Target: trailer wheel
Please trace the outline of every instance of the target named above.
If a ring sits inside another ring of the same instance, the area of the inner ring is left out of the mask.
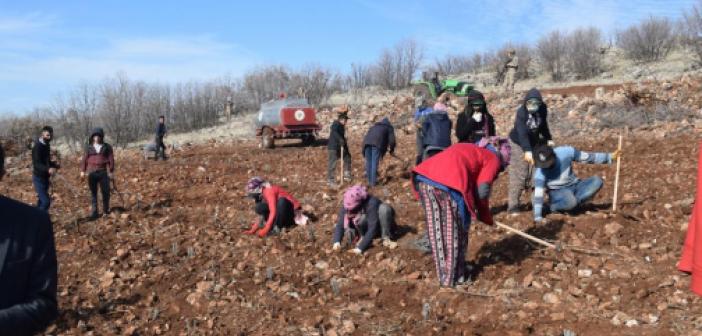
[[[266,149],[270,149],[274,148],[274,134],[273,130],[269,128],[265,128],[262,132],[261,142],[261,146]]]
[[[315,136],[311,134],[307,134],[309,135],[304,135],[302,138],[302,144],[305,146],[310,146],[314,144],[316,140]]]

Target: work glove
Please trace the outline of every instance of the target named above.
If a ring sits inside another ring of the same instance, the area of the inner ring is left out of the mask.
[[[349,250],[349,252],[347,253],[351,253],[356,255],[360,255],[364,252],[362,250],[358,248],[356,248]]]
[[[107,174],[109,179],[111,180],[114,179],[114,173],[112,172],[108,172]]]
[[[54,175],[56,172],[56,168],[49,168],[48,172],[50,176],[51,175]]]
[[[334,251],[336,251],[340,250],[341,246],[339,242],[335,242],[332,247],[333,252]]]
[[[618,149],[619,150],[616,150],[610,154],[611,158],[612,161],[621,159],[622,151]]]
[[[551,147],[555,147],[555,141],[551,140],[548,140],[547,143],[547,145]]]
[[[488,198],[490,194],[490,185],[486,183],[483,183],[478,186],[478,195],[479,199],[484,200]]]
[[[524,160],[528,162],[529,164],[533,165],[534,163],[533,155],[531,151],[528,151],[524,153]]]
[[[472,114],[472,119],[476,122],[480,123],[482,120],[482,113],[479,113],[477,112]]]
[[[81,170],[80,174],[80,178],[83,179],[84,179],[86,175],[84,171],[83,173]]]

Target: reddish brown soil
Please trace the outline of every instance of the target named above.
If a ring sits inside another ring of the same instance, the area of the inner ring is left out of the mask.
[[[615,91],[623,87],[625,84],[607,84],[605,85],[590,85],[574,86],[559,88],[549,88],[541,89],[542,94],[557,94],[561,95],[565,97],[569,96],[588,97],[595,97],[595,90],[599,87],[603,87],[607,91]]]
[[[409,183],[399,163],[388,156],[383,163],[384,184],[373,192],[395,206],[403,233],[398,250],[375,246],[362,257],[330,251],[331,230],[341,193],[325,186],[326,148],[279,147],[271,151],[258,149],[254,141],[193,147],[174,154],[168,162],[142,161],[137,152],[121,152],[118,156],[118,185],[125,193],[125,205],[115,196],[112,205],[124,207],[126,211],[92,222],[82,219],[87,213],[87,189],[77,178],[77,163],[64,157],[63,175],[82,192],[77,200],[62,182],[56,182],[52,212],[59,259],[60,319],[48,330],[51,334],[300,335],[461,335],[559,335],[567,328],[581,335],[686,335],[702,325],[700,300],[688,291],[689,278],[675,269],[694,195],[698,135],[691,134],[663,141],[641,134],[626,139],[621,181],[621,210],[617,215],[610,212],[613,189],[614,166],[577,166],[579,176],[603,175],[606,184],[591,204],[578,214],[549,216],[551,224],[533,225],[530,211],[513,218],[500,211],[496,219],[540,237],[599,252],[550,251],[484,224],[474,224],[470,233],[469,260],[473,267],[473,284],[460,291],[438,288],[431,257],[408,247],[423,228],[421,209],[410,193]],[[247,177],[261,175],[286,188],[304,203],[312,205],[317,221],[307,228],[297,227],[281,235],[264,239],[240,234],[253,218],[251,201],[242,197]],[[1,193],[29,202],[35,199],[27,169],[0,182]],[[615,139],[567,139],[584,150],[613,150]],[[502,175],[491,200],[497,211],[505,209],[507,174]],[[406,160],[413,158],[413,135],[401,135],[398,154]],[[353,151],[356,181],[361,181],[363,164],[359,150]],[[615,222],[622,226],[616,233],[607,233],[605,227]],[[623,326],[629,319],[638,321],[636,326]],[[359,148],[359,139],[353,139],[352,148]]]

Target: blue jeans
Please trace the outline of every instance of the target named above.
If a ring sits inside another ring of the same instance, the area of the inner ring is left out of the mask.
[[[380,153],[378,148],[374,146],[365,146],[364,151],[366,176],[368,180],[369,186],[375,186],[377,182],[377,171],[380,159]]]
[[[34,188],[38,196],[37,208],[44,211],[48,212],[50,206],[51,200],[49,194],[49,179],[36,176],[33,175],[32,178]]]
[[[601,188],[603,185],[602,179],[598,176],[594,176],[587,179],[579,181],[578,183],[572,186],[560,189],[550,190],[549,192],[550,206],[550,211],[554,212],[571,210],[575,208],[580,204],[591,199]]]

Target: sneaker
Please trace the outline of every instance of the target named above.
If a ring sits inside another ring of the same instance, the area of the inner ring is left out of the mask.
[[[90,216],[89,215],[89,219],[94,220],[98,219],[99,218],[99,214],[96,212],[92,212]]]

